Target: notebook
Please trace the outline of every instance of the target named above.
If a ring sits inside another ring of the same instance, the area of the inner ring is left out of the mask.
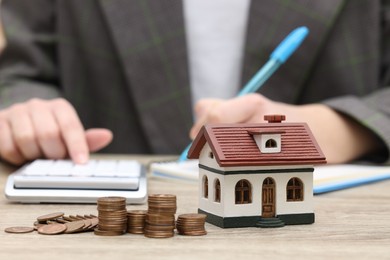
[[[364,164],[342,164],[338,165],[324,165],[315,167],[314,176],[314,186],[313,190],[314,194],[318,194],[340,190],[387,179],[390,179],[390,166],[383,166]],[[198,160],[188,160],[181,162],[164,162],[151,164],[151,170],[152,176],[159,178],[166,178],[179,180],[196,182],[198,179]]]
[[[87,164],[77,165],[69,160],[36,160],[13,173],[7,179],[5,190],[5,195],[9,200],[26,203],[56,202],[57,203],[95,203],[99,197],[114,196],[125,197],[128,204],[138,204],[146,202],[147,193],[146,172],[144,167],[136,161],[132,160],[90,160]]]

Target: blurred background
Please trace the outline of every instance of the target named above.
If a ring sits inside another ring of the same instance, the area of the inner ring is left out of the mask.
[[[5,45],[4,35],[3,34],[3,30],[1,26],[1,22],[0,25],[0,52],[2,51]]]
[[[5,45],[5,41],[4,37],[3,30],[1,22],[1,15],[0,18],[0,52],[2,51]],[[0,1],[0,7],[1,5],[1,0]]]

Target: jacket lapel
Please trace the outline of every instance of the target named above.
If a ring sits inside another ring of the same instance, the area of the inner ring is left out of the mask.
[[[346,1],[342,0],[313,1],[307,0],[283,1],[265,0],[263,1],[252,1],[248,25],[247,38],[244,62],[243,75],[243,85],[250,79],[263,64],[265,64],[274,48],[294,29],[301,26],[307,26],[309,29],[309,34],[303,43],[284,65],[265,83],[260,92],[269,98],[275,100],[293,103],[299,102],[298,98],[304,87],[312,66],[315,64],[318,54],[323,46],[333,25],[344,6]],[[273,91],[273,86],[277,86],[277,91]]]
[[[171,147],[174,143],[178,152],[189,143],[188,133],[192,123],[191,101],[187,64],[187,51],[185,39],[184,23],[181,0],[161,1],[148,1],[126,0],[106,1],[100,0],[101,9],[112,32],[112,38],[117,50],[119,58],[123,65],[123,72],[127,80],[130,97],[139,115],[139,119],[148,138],[153,151],[160,153],[166,153],[166,147]]]

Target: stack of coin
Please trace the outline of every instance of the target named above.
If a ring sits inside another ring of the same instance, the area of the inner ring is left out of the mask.
[[[137,234],[144,234],[145,220],[147,212],[146,210],[132,210],[127,212],[127,217],[128,221],[127,226],[127,231],[128,233]]]
[[[94,231],[95,235],[110,236],[122,235],[126,233],[143,234],[147,237],[154,238],[166,238],[174,236],[175,225],[179,234],[184,235],[195,236],[206,235],[207,233],[204,227],[205,223],[206,215],[202,214],[181,214],[175,224],[176,204],[176,196],[169,194],[154,194],[148,196],[148,211],[142,210],[126,211],[126,199],[123,197],[105,197],[99,198],[97,202],[98,216],[91,215],[71,215],[67,216],[62,212],[57,212],[48,214],[38,217],[34,224],[34,228],[21,226],[6,228],[4,231],[8,233],[28,233],[36,230],[41,234],[47,235],[66,234],[79,232]]]
[[[173,215],[176,213],[177,208],[176,201],[176,197],[175,195],[167,194],[153,194],[148,196],[148,213],[154,214]]]
[[[146,237],[157,238],[165,238],[174,236],[175,222],[175,215],[177,207],[176,202],[176,196],[169,194],[153,194],[148,196],[148,212],[146,216],[144,233]]]
[[[180,235],[197,236],[206,235],[207,233],[204,226],[205,225],[206,215],[204,214],[181,214],[183,215],[179,215],[176,224],[176,228],[178,232]]]
[[[122,235],[122,234],[126,233],[127,227],[127,217],[126,202],[126,198],[122,197],[103,197],[98,199],[97,203],[98,215],[99,222],[98,227],[94,231],[95,235],[110,236]]]
[[[146,237],[155,238],[165,238],[172,237],[174,236],[175,222],[175,216],[173,215],[168,215],[158,214],[148,213],[146,216],[144,234]]]

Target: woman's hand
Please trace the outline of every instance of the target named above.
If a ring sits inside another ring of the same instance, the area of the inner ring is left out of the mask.
[[[0,157],[4,160],[15,165],[20,165],[27,161],[43,157],[51,159],[61,159],[68,156],[76,163],[84,163],[88,161],[89,156],[89,152],[97,151],[110,143],[112,139],[112,132],[106,129],[90,129],[85,131],[75,110],[69,102],[61,98],[51,100],[32,99],[24,103],[15,104],[8,108],[0,111]]]
[[[264,122],[263,115],[272,114],[285,114],[287,122],[305,122],[308,124],[327,159],[328,163],[343,163],[348,162],[375,151],[380,146],[373,133],[346,116],[341,114],[322,104],[295,105],[291,105],[270,100],[259,94],[250,94],[228,100],[214,99],[205,99],[201,100],[196,104],[195,109],[197,120],[192,128],[190,132],[190,137],[194,139],[200,129],[204,124],[211,123],[257,123]]]

